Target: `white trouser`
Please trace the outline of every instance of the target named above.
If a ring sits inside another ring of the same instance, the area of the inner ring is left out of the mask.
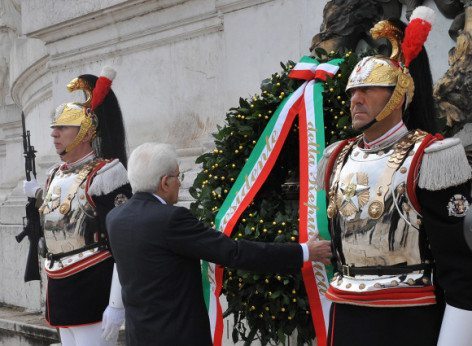
[[[446,307],[442,323],[438,344],[438,346],[468,346],[472,345],[472,311],[464,310],[456,308],[447,304]]]
[[[63,328],[59,328],[60,333],[60,337],[62,346],[116,346],[117,339],[110,341],[106,341],[101,337],[102,331],[101,326],[101,322],[93,324],[84,326],[71,327]]]

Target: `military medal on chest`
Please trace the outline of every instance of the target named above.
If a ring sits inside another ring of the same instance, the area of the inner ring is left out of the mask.
[[[349,173],[340,184],[337,197],[337,205],[340,213],[345,217],[350,217],[361,210],[369,201],[369,183],[367,174],[363,172],[358,172],[356,173]]]

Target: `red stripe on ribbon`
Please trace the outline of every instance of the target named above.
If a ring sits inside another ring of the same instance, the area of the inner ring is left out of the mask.
[[[231,218],[227,223],[224,230],[224,235],[230,236],[235,225],[244,211],[258,192],[270,173],[277,159],[290,130],[293,122],[298,112],[298,106],[303,98],[303,94],[292,106],[289,111],[286,119],[282,127],[281,132],[275,145],[270,153],[266,163],[256,180],[247,194],[241,202]],[[216,266],[215,271],[216,286],[215,287],[215,293],[217,313],[215,329],[214,342],[214,346],[220,346],[222,341],[223,326],[222,309],[219,300],[222,291],[223,273],[224,268],[221,266]]]
[[[221,346],[222,342],[223,328],[223,315],[221,305],[219,301],[219,297],[221,294],[223,278],[223,273],[224,267],[217,265],[215,265],[215,275],[216,285],[215,289],[216,319],[214,337],[214,346]]]
[[[332,77],[335,75],[334,74],[324,70],[320,69],[316,69],[314,72],[311,70],[293,70],[289,73],[288,77],[294,79],[311,80],[315,79],[323,81],[326,81],[328,77]]]
[[[298,99],[291,108],[288,113],[287,118],[283,126],[279,137],[265,164],[256,180],[242,201],[230,220],[228,222],[225,228],[224,233],[228,236],[230,236],[233,229],[239,218],[244,211],[255,196],[267,178],[273,168],[294,120],[298,112],[298,106],[302,99]]]
[[[293,70],[289,73],[288,77],[294,79],[311,80],[315,78],[316,74],[317,73],[314,73],[310,70]]]
[[[326,70],[317,69],[315,72],[314,77],[319,80],[326,81],[328,77],[333,77],[334,75],[335,74],[325,71]]]
[[[304,242],[308,241],[307,222],[307,215],[308,211],[307,205],[309,169],[308,171],[308,131],[304,96],[302,96],[301,105],[299,112],[299,152],[300,150],[299,159],[300,170],[299,177],[300,184],[299,203],[299,242]]]

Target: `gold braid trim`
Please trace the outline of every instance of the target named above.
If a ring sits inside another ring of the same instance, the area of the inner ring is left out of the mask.
[[[95,138],[96,132],[95,126],[94,128],[93,126],[93,122],[91,116],[92,115],[86,115],[84,119],[82,120],[79,131],[77,135],[74,139],[72,143],[71,143],[66,147],[65,152],[70,152],[78,146],[83,140],[88,132],[92,129],[92,139]]]
[[[78,90],[82,90],[86,95],[86,101],[83,103],[76,103],[83,106],[85,111],[84,117],[80,124],[80,128],[78,133],[73,142],[68,145],[65,150],[66,153],[71,151],[77,147],[83,140],[89,131],[92,130],[92,141],[96,135],[96,127],[92,118],[95,115],[90,114],[88,110],[91,104],[92,98],[92,89],[85,79],[78,78],[74,78],[67,86],[68,91],[71,92]]]
[[[382,120],[392,113],[394,109],[398,107],[401,103],[405,95],[409,96],[405,100],[406,106],[410,103],[414,93],[414,83],[412,78],[410,75],[403,72],[399,72],[397,79],[397,83],[391,97],[380,113],[375,117],[376,121],[380,121]]]

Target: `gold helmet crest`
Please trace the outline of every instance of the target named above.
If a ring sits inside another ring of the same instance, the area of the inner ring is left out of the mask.
[[[73,79],[67,86],[68,91],[72,92],[78,90],[82,90],[86,96],[86,101],[82,103],[75,102],[62,104],[56,110],[50,127],[68,126],[79,127],[79,131],[73,142],[66,146],[65,153],[71,151],[82,142],[86,135],[91,131],[91,135],[92,141],[95,137],[98,124],[98,118],[94,113],[94,109],[101,104],[110,89],[112,81],[117,73],[111,67],[105,67],[102,71],[93,89],[86,80],[79,77]]]

